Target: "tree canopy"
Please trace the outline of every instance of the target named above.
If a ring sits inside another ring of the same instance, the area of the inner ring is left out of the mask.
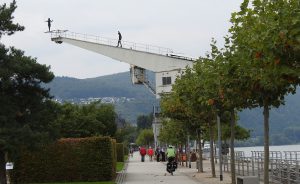
[[[116,114],[112,105],[108,104],[104,104],[98,102],[85,105],[76,105],[68,103],[61,105],[59,116],[56,122],[60,128],[60,136],[67,138],[71,138],[88,137],[100,135],[105,136],[109,136],[114,137],[117,130],[116,119]]]
[[[12,47],[7,49],[3,44],[0,43],[0,102],[1,106],[0,111],[0,177],[1,183],[6,183],[5,170],[5,162],[12,159],[18,152],[20,148],[25,146],[29,147],[33,147],[55,138],[56,137],[54,120],[56,117],[55,104],[49,101],[50,99],[49,90],[42,87],[41,84],[50,82],[55,77],[48,66],[39,64],[36,59],[25,55],[23,51]],[[16,9],[16,3],[14,0],[8,7],[6,4],[0,5],[0,40],[3,35],[11,35],[18,31],[24,30],[24,27],[17,23],[13,23],[13,14]]]

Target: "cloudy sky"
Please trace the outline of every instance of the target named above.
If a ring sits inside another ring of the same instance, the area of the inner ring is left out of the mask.
[[[3,36],[1,41],[8,46],[14,46],[25,51],[25,54],[37,58],[38,63],[49,65],[56,76],[67,76],[79,78],[89,78],[127,71],[129,70],[129,65],[83,49],[66,44],[56,44],[50,41],[50,35],[43,33],[48,30],[46,21],[48,17],[54,20],[52,24],[52,29],[65,29],[74,32],[113,38],[118,39],[117,31],[120,30],[124,40],[170,48],[176,52],[184,54],[188,56],[197,57],[202,56],[210,49],[209,45],[212,37],[216,38],[221,46],[230,24],[229,20],[232,12],[238,10],[242,0],[17,0],[17,8],[14,14],[15,21],[26,27],[24,32],[19,32],[12,36]],[[0,4],[9,3],[13,0],[0,0]]]

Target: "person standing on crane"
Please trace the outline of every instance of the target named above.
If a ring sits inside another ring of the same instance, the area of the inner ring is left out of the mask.
[[[118,38],[118,43],[117,48],[120,44],[121,49],[122,48],[121,39],[122,41],[122,36],[120,32],[118,30],[118,34],[119,40]]]
[[[52,21],[49,17],[48,20],[44,21],[48,23],[48,28],[50,33],[51,27],[51,22],[53,22],[53,19]]]

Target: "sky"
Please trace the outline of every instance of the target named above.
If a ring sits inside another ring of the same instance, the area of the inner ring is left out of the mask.
[[[210,49],[211,38],[216,38],[220,47],[224,42],[223,37],[227,35],[230,24],[229,20],[232,12],[238,11],[242,0],[87,0],[16,0],[18,7],[13,15],[15,17],[14,21],[26,27],[23,32],[18,32],[11,36],[6,35],[1,38],[1,42],[8,46],[13,46],[24,51],[26,55],[37,58],[37,62],[51,67],[51,71],[57,76],[65,76],[83,79],[97,77],[127,71],[129,71],[129,64],[113,60],[107,57],[65,43],[61,44],[56,44],[50,40],[50,35],[45,33],[48,29],[46,21],[49,17],[53,20],[51,29],[69,30],[73,32],[99,36],[117,39],[119,30],[122,34],[122,40],[152,45],[169,48],[177,53],[181,53],[186,56],[195,57],[204,56]],[[0,0],[0,4],[9,3],[13,0]]]

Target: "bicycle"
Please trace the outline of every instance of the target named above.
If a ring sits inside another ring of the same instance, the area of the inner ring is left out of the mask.
[[[176,162],[174,157],[170,157],[169,159],[168,157],[167,169],[166,167],[167,172],[169,172],[172,176],[173,174],[177,168],[177,162]]]

